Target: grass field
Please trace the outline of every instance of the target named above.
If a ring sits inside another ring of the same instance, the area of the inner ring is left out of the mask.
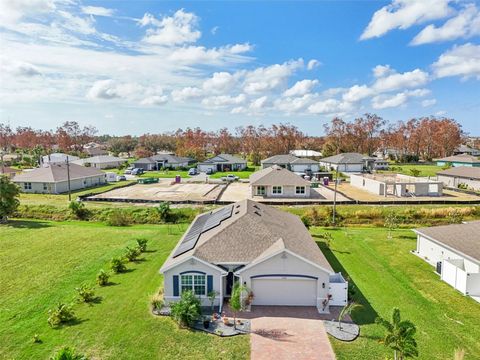
[[[149,299],[163,283],[157,271],[187,226],[144,225],[122,228],[108,227],[97,223],[21,221],[17,220],[0,228],[0,282],[3,286],[0,301],[0,359],[45,359],[60,345],[69,345],[97,359],[247,359],[249,355],[248,336],[224,339],[178,328],[171,319],[153,317],[149,312]],[[326,229],[315,227],[310,230],[335,270],[348,275],[357,287],[357,300],[364,306],[353,314],[354,320],[361,325],[361,337],[349,344],[331,340],[339,360],[383,359],[392,355],[379,341],[384,331],[373,322],[376,316],[388,317],[395,306],[401,309],[403,317],[414,322],[418,329],[419,359],[451,359],[455,348],[464,348],[467,352],[466,359],[477,359],[480,352],[480,305],[441,282],[430,266],[408,252],[416,247],[414,233],[407,229],[395,230],[393,240],[387,240],[385,228],[356,228]],[[111,258],[120,254],[125,247],[133,244],[136,237],[148,238],[150,252],[143,255],[143,261],[129,265],[130,272],[113,276],[111,286],[97,289],[102,301],[94,305],[76,304],[74,308],[79,319],[78,323],[53,330],[47,324],[47,310],[60,301],[72,302],[75,295],[74,288],[85,282],[93,283],[98,270],[105,267]],[[326,231],[333,233],[333,240],[329,249],[315,236]],[[40,335],[42,344],[34,344],[31,339],[35,333]]]
[[[420,171],[419,177],[429,177],[436,176],[436,173],[444,169],[440,166],[432,165],[412,164],[402,165],[398,165],[391,163],[389,171],[378,171],[381,172],[393,172],[412,176],[411,170],[416,169]]]
[[[96,359],[246,359],[249,353],[249,341],[247,336],[224,339],[202,333],[179,329],[171,319],[152,316],[149,311],[149,299],[163,283],[158,271],[161,265],[186,227],[171,227],[170,235],[167,226],[134,226],[126,228],[115,228],[93,223],[83,223],[77,222],[63,223],[28,221],[14,221],[11,225],[0,227],[0,282],[1,286],[0,307],[0,359],[47,359],[54,350],[62,345],[72,346]],[[113,276],[111,286],[100,288],[96,294],[101,297],[101,302],[93,305],[76,304],[74,308],[79,320],[77,324],[51,330],[47,323],[47,310],[60,301],[71,302],[75,295],[74,288],[85,282],[93,283],[97,272],[107,264],[112,257],[121,254],[126,246],[134,244],[134,239],[139,236],[149,239],[149,252],[143,256],[143,261],[128,266],[131,272]],[[34,344],[31,337],[37,333],[43,343]]]
[[[364,307],[353,313],[353,318],[361,327],[361,336],[354,343],[344,343],[337,341],[332,341],[338,359],[378,359],[393,358],[393,353],[385,349],[379,341],[383,335],[383,329],[373,322],[378,315],[390,319],[392,307],[399,307],[403,318],[411,320],[417,327],[417,339],[420,359],[453,359],[454,348],[462,348],[466,350],[466,359],[479,359],[480,349],[480,307],[478,303],[464,296],[439,279],[433,268],[417,257],[408,252],[416,247],[415,236],[411,230],[396,230],[392,240],[387,240],[385,228],[344,228],[336,230],[326,230],[315,227],[312,231],[314,235],[327,231],[333,234],[334,239],[329,250],[321,242],[321,247],[334,269],[348,275],[358,288],[357,299]]]

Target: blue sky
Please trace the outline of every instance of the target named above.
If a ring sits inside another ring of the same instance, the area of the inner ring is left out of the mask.
[[[391,121],[431,115],[454,117],[471,135],[480,135],[480,4],[474,1],[425,0],[363,1],[274,1],[207,2],[33,0],[29,1],[0,1],[0,24],[1,48],[0,121],[11,125],[50,129],[67,120],[95,125],[101,133],[132,134],[167,131],[198,126],[208,130],[251,124],[292,123],[311,135],[322,134],[324,124],[336,115],[350,120],[366,112],[374,112]]]

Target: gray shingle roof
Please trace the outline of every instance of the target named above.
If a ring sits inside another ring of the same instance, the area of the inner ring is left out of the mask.
[[[127,160],[121,158],[108,155],[96,155],[98,156],[94,156],[87,158],[81,159],[73,161],[72,163],[79,164],[91,163],[92,164],[98,164],[116,162],[124,162]]]
[[[54,164],[44,167],[36,168],[36,169],[16,175],[13,180],[15,182],[44,182],[49,183],[66,181],[68,180],[67,171],[67,164]],[[72,180],[101,175],[105,176],[104,172],[95,168],[82,166],[75,164],[70,164],[70,179]]]
[[[188,162],[191,160],[190,158],[182,157],[177,156],[169,154],[157,154],[159,155],[154,155],[150,157],[144,158],[140,158],[133,163],[146,164],[159,162],[166,161],[170,164],[172,164]]]
[[[431,227],[415,229],[414,231],[448,247],[469,257],[479,263],[480,263],[480,221],[472,221],[466,223]]]
[[[337,164],[363,164],[365,156],[359,153],[343,153],[336,155],[332,156],[321,159],[320,162],[330,163]]]
[[[296,156],[289,154],[282,154],[278,155],[275,155],[261,161],[262,164],[288,164],[298,159]]]
[[[286,169],[276,165],[260,170],[250,175],[250,184],[257,186],[261,185],[266,186],[272,185],[289,186],[308,186],[309,182],[305,180],[298,175]]]
[[[204,161],[203,164],[217,163],[228,164],[245,164],[248,162],[247,161],[243,159],[230,154],[226,154],[222,153],[222,154],[217,155]],[[220,158],[219,160],[215,160],[216,158]]]
[[[272,253],[272,249],[285,248],[329,271],[334,272],[323,254],[298,216],[272,207],[249,200],[244,200],[234,204],[232,216],[224,221],[218,226],[201,234],[195,248],[183,254],[173,258],[174,249],[162,268],[166,268],[182,262],[191,255],[213,264],[218,264],[231,262],[246,263],[257,261],[262,257]],[[198,220],[197,216],[191,226]],[[183,237],[177,246],[181,243]]]
[[[440,171],[436,174],[439,175],[457,177],[467,178],[480,180],[480,167],[458,166],[460,167],[453,167],[449,169]]]
[[[480,163],[480,160],[476,157],[466,154],[459,154],[461,155],[456,155],[438,159],[435,161],[451,162],[455,162],[472,163]]]

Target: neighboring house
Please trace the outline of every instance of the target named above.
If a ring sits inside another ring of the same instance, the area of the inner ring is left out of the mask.
[[[372,154],[376,157],[384,159],[386,160],[391,159],[399,159],[404,153],[401,151],[397,149],[393,148],[380,148]]]
[[[443,196],[443,183],[440,181],[435,181],[425,178],[414,177],[401,174],[350,174],[350,184],[355,187],[368,191],[377,195],[386,196],[408,197],[427,196]]]
[[[237,171],[244,170],[247,166],[247,161],[243,159],[237,157],[230,154],[219,154],[202,162],[197,165],[198,171],[205,172],[209,169],[214,172],[219,171]]]
[[[70,163],[72,162],[80,159],[79,157],[62,153],[52,153],[52,154],[44,156],[41,159],[41,164],[42,166],[46,166],[54,164],[64,164],[67,162],[67,158]]]
[[[476,157],[471,155],[465,154],[459,154],[461,155],[456,155],[438,159],[436,161],[437,166],[443,166],[450,165],[454,167],[462,166],[473,167],[480,167],[480,160]]]
[[[480,190],[480,167],[471,167],[459,166],[440,171],[437,173],[437,177],[438,181],[442,181],[446,186],[456,188],[461,184],[466,185],[470,189],[476,190]]]
[[[192,159],[185,157],[180,157],[169,154],[158,154],[153,156],[136,160],[133,164],[136,168],[140,168],[146,171],[155,170],[159,170],[163,168],[169,168],[176,169],[184,167],[186,168],[192,161]]]
[[[127,161],[121,158],[107,155],[102,155],[100,156],[96,156],[77,160],[71,162],[78,165],[88,166],[100,169],[106,169],[117,168]]]
[[[13,182],[17,183],[23,192],[30,193],[47,193],[56,194],[63,193],[68,191],[68,178],[70,178],[70,188],[72,191],[100,185],[106,183],[106,177],[104,172],[95,168],[87,167],[75,164],[69,164],[69,175],[66,164],[54,164],[34,169],[28,172],[26,171],[13,177]]]
[[[454,150],[453,155],[456,155],[465,154],[477,157],[480,156],[480,150],[472,148],[467,145],[463,145],[463,144],[458,147],[458,148]]]
[[[343,172],[361,172],[365,169],[373,169],[375,160],[374,158],[367,157],[359,153],[344,153],[340,154],[321,159],[319,164],[324,167],[328,170]]]
[[[90,156],[93,157],[93,156],[97,156],[108,155],[109,153],[107,150],[100,147],[89,147],[84,149],[84,152]]]
[[[322,157],[322,153],[314,150],[306,150],[300,149],[298,150],[291,150],[289,153],[294,156],[302,158],[308,157],[306,158],[317,158]]]
[[[465,295],[468,295],[480,303],[480,221],[465,222],[466,223],[415,229],[414,231],[417,235],[417,247],[414,253],[436,268],[436,272],[440,275],[441,279],[446,282]]]
[[[277,165],[272,165],[274,166],[255,172],[250,176],[250,184],[251,196],[261,196],[267,198],[306,198],[310,197],[310,183],[298,175],[288,170]]]
[[[20,170],[18,170],[4,165],[0,164],[0,175],[4,175],[10,178],[12,178],[18,173],[22,171]]]
[[[164,277],[164,299],[166,303],[178,301],[183,291],[192,290],[200,299],[203,306],[209,305],[208,293],[215,290],[218,294],[214,305],[222,307],[225,299],[230,297],[234,283],[238,281],[253,292],[253,305],[316,306],[319,312],[329,312],[329,305],[344,306],[347,302],[347,292],[348,284],[340,273],[336,274],[302,222],[296,215],[249,200],[244,200],[197,216],[168,258],[160,270]]]
[[[261,163],[263,169],[269,168],[274,165],[276,165],[285,168],[294,172],[304,173],[305,172],[318,172],[320,167],[318,161],[306,158],[300,158],[290,154],[284,155],[275,155],[266,159],[262,160]]]
[[[375,159],[373,167],[374,170],[388,170],[389,166],[389,162],[387,160],[381,159]]]

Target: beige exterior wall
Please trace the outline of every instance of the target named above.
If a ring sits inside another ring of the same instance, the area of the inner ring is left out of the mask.
[[[470,190],[471,189],[476,190],[480,190],[480,180],[473,179],[467,178],[456,177],[450,176],[438,175],[438,181],[440,181],[444,183],[444,185],[449,187],[456,188],[458,187],[458,184],[466,184]]]
[[[305,194],[296,194],[296,186],[282,186],[282,194],[273,194],[273,185],[265,186],[266,190],[265,198],[306,198],[310,197],[310,185],[305,185]],[[257,186],[251,184],[251,193],[252,197],[257,196],[261,196],[257,194]]]
[[[20,182],[16,182],[20,187],[21,191],[25,193],[45,193],[58,194],[68,192],[68,183],[67,181],[52,183],[35,182],[31,182],[31,189],[25,189],[24,183],[26,183],[22,181]],[[72,191],[100,185],[106,183],[105,175],[98,175],[91,177],[71,180],[70,185]]]

